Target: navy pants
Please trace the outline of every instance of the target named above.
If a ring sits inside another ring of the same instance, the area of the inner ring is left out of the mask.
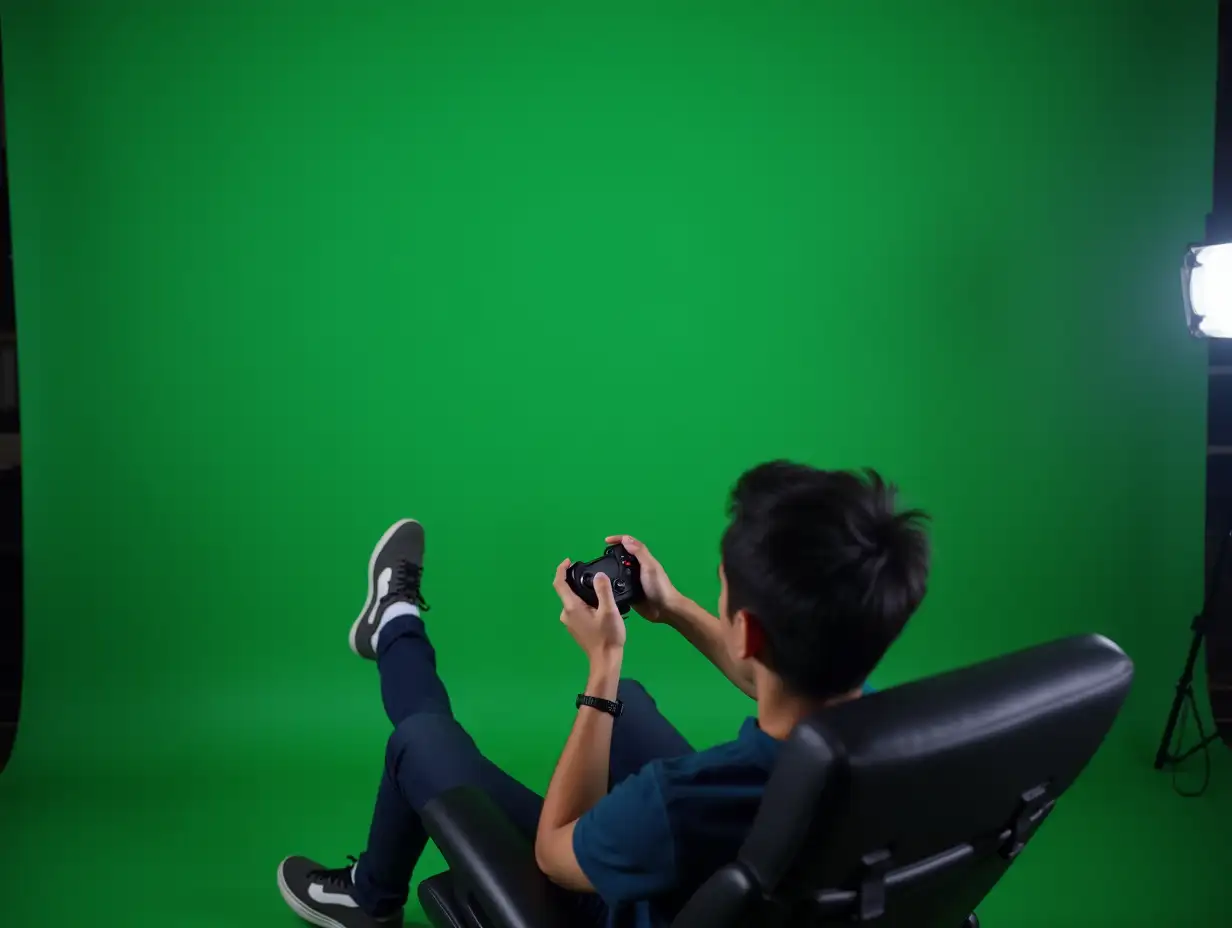
[[[457,786],[477,786],[489,794],[518,828],[533,842],[543,799],[510,776],[485,757],[453,715],[447,691],[437,672],[435,655],[420,617],[409,615],[390,620],[379,635],[378,664],[384,708],[394,728],[387,745],[384,773],[379,788],[367,845],[356,871],[355,899],[366,912],[378,917],[406,904],[413,869],[429,841],[418,813],[431,799]],[[615,724],[610,757],[610,780],[612,785],[635,773],[652,760],[691,753],[694,749],[658,710],[648,693],[634,681],[621,681],[619,695],[626,708]],[[606,913],[600,899],[592,894],[571,894],[581,922],[601,923]],[[572,693],[561,696],[571,701]]]

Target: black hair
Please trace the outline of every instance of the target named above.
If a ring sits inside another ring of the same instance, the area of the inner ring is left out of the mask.
[[[896,488],[874,471],[823,470],[786,461],[775,461],[752,468],[739,478],[729,498],[730,523],[722,539],[721,554],[727,586],[729,616],[746,609],[765,632],[767,653],[759,656],[794,695],[824,700],[861,687],[925,596],[931,551],[924,527],[928,515],[917,509],[896,511]]]

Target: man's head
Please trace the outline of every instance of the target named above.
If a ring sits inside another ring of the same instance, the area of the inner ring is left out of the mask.
[[[925,596],[930,547],[923,526],[926,516],[918,510],[896,511],[895,489],[874,472],[826,471],[779,460],[753,468],[739,477],[728,504],[731,520],[722,540],[720,614],[728,623],[728,644],[737,659],[758,661],[781,680],[787,693],[813,701],[835,698],[860,688]]]

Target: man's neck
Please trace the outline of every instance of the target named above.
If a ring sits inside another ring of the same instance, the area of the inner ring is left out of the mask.
[[[836,697],[820,700],[797,697],[785,692],[777,681],[758,680],[758,724],[761,730],[777,740],[786,740],[801,720],[824,709],[860,697],[863,691],[862,687]]]

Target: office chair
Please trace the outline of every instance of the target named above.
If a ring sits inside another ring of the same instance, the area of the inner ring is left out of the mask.
[[[671,923],[673,928],[816,928],[861,923],[880,928],[976,928],[975,909],[1007,870],[1102,743],[1127,696],[1133,677],[1133,663],[1114,643],[1100,636],[1078,635],[840,704],[800,723],[782,749],[753,826],[736,859],[717,871],[696,891]],[[425,807],[422,819],[450,869],[420,883],[418,896],[435,928],[570,928],[559,890],[537,870],[531,841],[515,829],[484,793],[465,787],[445,793]]]

